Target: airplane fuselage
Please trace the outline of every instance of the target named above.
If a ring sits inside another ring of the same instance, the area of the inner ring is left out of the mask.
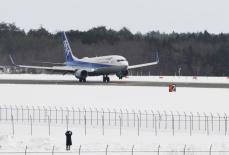
[[[89,58],[88,57],[80,59],[74,58],[73,57],[73,61],[69,62],[66,62],[65,64],[70,67],[83,68],[87,68],[87,70],[89,69],[94,72],[92,73],[94,74],[90,74],[91,76],[96,75],[103,75],[116,74],[120,72],[126,71],[128,67],[128,61],[123,56],[115,55],[111,55],[107,56],[104,56]]]

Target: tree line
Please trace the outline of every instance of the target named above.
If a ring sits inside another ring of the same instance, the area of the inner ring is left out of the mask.
[[[160,61],[159,65],[142,68],[137,70],[142,72],[144,75],[149,73],[156,75],[170,75],[179,74],[179,69],[181,74],[187,76],[228,76],[229,72],[229,34],[211,34],[206,31],[197,33],[161,33],[158,31],[152,31],[145,34],[139,33],[134,34],[125,27],[118,31],[116,31],[102,26],[100,27],[96,27],[86,31],[71,30],[66,32],[73,52],[78,58],[86,57],[90,57],[114,54],[115,55],[121,55],[127,58],[130,65],[149,62],[155,59],[155,52],[159,52]],[[63,46],[61,41],[60,32],[54,33],[55,34],[48,32],[45,28],[41,27],[38,29],[32,29],[26,32],[13,24],[5,23],[0,23],[0,65],[12,65],[8,56],[10,53],[18,64],[23,64],[34,65],[37,61],[58,62],[64,62],[63,50]]]

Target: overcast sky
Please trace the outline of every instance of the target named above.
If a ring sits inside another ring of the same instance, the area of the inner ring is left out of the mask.
[[[212,33],[229,33],[229,0],[0,0],[0,22],[5,22],[14,23],[21,28],[26,30],[39,28],[41,25],[52,33],[61,30],[87,30],[93,27],[100,26],[105,26],[117,30],[125,26],[133,32],[140,32],[145,33],[149,31],[156,30],[169,33],[173,31],[178,32],[197,32],[206,30]]]

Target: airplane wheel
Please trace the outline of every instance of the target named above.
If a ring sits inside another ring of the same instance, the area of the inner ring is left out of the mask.
[[[85,83],[86,82],[86,78],[80,78],[79,81],[80,83],[84,82]]]
[[[103,77],[103,81],[105,84],[106,80],[106,77]]]
[[[103,77],[103,82],[105,83],[108,82],[106,83],[110,82],[110,78],[108,76],[104,76],[106,77]]]

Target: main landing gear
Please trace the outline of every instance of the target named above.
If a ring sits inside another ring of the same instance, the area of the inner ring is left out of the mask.
[[[86,78],[80,78],[79,81],[80,83],[84,82],[85,83],[86,82]]]
[[[108,75],[104,75],[103,78],[103,82],[106,83],[106,82],[109,83],[110,81],[110,77],[109,79]]]

